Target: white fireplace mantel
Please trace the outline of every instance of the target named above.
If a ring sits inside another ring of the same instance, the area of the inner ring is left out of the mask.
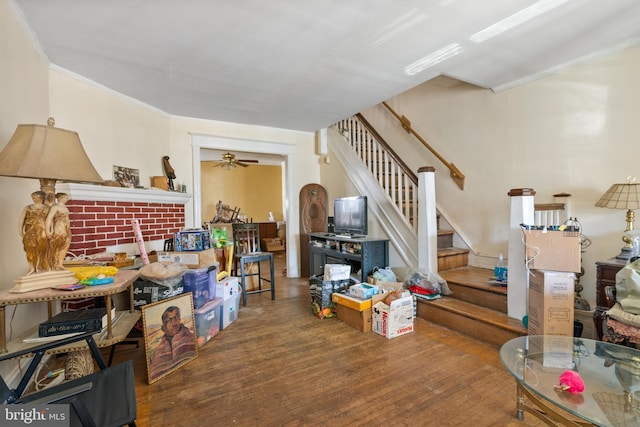
[[[144,189],[117,187],[87,184],[65,183],[58,183],[56,186],[56,192],[63,192],[68,194],[70,200],[102,201],[135,202],[139,202],[169,204],[187,204],[192,198],[192,194],[164,190],[152,188]]]

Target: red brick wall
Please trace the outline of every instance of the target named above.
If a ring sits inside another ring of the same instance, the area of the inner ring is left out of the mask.
[[[135,219],[139,221],[144,241],[161,240],[173,237],[174,233],[184,228],[185,224],[185,210],[183,204],[134,202],[126,201],[93,201],[71,200],[66,204],[69,209],[71,226],[72,240],[69,251],[77,256],[104,252],[107,247],[116,245],[136,243],[131,220]]]

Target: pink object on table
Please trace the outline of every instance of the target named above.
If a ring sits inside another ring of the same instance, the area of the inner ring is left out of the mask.
[[[585,388],[584,382],[578,373],[574,371],[570,370],[565,370],[559,377],[559,385],[553,387],[559,390],[564,391],[575,394],[583,392]]]

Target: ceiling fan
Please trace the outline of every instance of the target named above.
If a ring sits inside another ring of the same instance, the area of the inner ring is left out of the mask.
[[[226,169],[232,169],[238,166],[244,167],[248,167],[250,165],[247,163],[258,163],[258,160],[246,160],[236,159],[236,155],[229,152],[223,154],[221,159],[218,163],[213,166],[216,167],[220,166]]]

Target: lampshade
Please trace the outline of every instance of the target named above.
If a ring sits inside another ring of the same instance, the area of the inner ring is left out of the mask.
[[[613,184],[595,204],[596,207],[602,207],[614,209],[620,209],[624,210],[628,209],[635,210],[640,208],[640,183],[636,183],[630,178],[628,183]]]
[[[636,178],[629,176],[626,183],[613,184],[595,204],[596,207],[602,207],[614,209],[627,210],[626,217],[626,228],[622,239],[625,244],[620,253],[615,257],[619,259],[628,260],[632,255],[632,239],[629,235],[634,229],[634,210],[640,209],[640,184],[635,182]]]
[[[47,126],[34,124],[19,124],[16,129],[11,139],[0,154],[0,175],[5,176],[41,179],[50,179],[62,181],[99,183],[103,181],[89,159],[76,132],[54,127],[53,119],[50,120],[51,125]]]

